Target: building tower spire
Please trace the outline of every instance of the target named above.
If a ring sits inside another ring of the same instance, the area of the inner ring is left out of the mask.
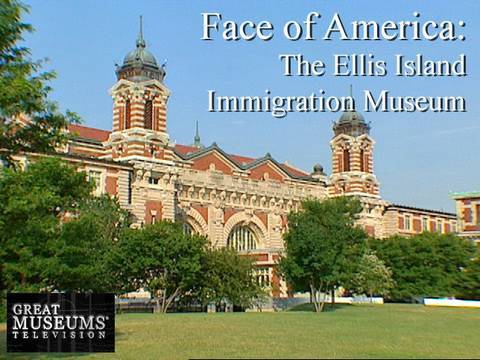
[[[139,32],[136,43],[138,49],[138,47],[146,48],[146,44],[143,35],[143,17],[144,16],[140,15],[140,27]]]
[[[350,86],[350,98],[352,99],[351,108],[350,110],[352,111],[355,110],[355,101],[353,97],[353,87],[351,83]]]
[[[204,147],[201,143],[201,139],[199,133],[198,119],[196,122],[196,133],[195,133],[193,146],[198,148],[202,148]]]

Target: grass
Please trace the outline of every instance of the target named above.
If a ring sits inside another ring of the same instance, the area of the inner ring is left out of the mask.
[[[126,314],[117,316],[116,354],[82,354],[81,359],[142,359],[235,358],[405,358],[480,358],[480,309],[435,308],[418,305],[378,305],[339,306],[336,310],[317,314],[301,311],[274,313],[170,314]],[[0,324],[0,355],[5,354],[5,324]],[[14,358],[55,358],[54,354],[34,355],[7,356]],[[63,353],[62,358],[74,358]]]

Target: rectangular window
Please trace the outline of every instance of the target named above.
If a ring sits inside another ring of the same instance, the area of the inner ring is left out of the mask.
[[[360,171],[364,172],[366,171],[365,168],[365,154],[363,149],[361,149],[360,152]]]
[[[364,156],[364,171],[366,172],[370,172],[370,169],[369,156],[370,155],[366,154]]]
[[[94,192],[96,194],[100,194],[101,192],[101,174],[103,174],[99,171],[91,170],[88,173],[88,180],[93,183],[95,187]]]
[[[130,101],[131,100],[127,99],[125,105],[125,129],[129,129],[131,125],[131,106]]]
[[[132,204],[132,179],[133,175],[132,172],[129,172],[128,175],[128,187],[127,202],[129,205]]]
[[[261,267],[256,269],[255,270],[257,283],[262,287],[268,287],[270,284],[270,275],[269,268],[267,267]]]
[[[350,171],[350,153],[348,149],[345,149],[343,152],[343,171],[347,172]]]
[[[443,232],[443,223],[441,219],[438,219],[437,222],[437,231],[441,233]]]
[[[153,129],[152,124],[153,126],[153,105],[152,100],[147,100],[145,104],[144,117],[144,118],[145,129]]]
[[[464,209],[463,207],[464,221],[467,223],[472,223],[473,217],[472,213],[472,209],[468,207],[469,208],[465,207]]]
[[[457,233],[457,226],[456,222],[452,222],[451,227],[453,233]]]
[[[410,231],[411,229],[411,215],[405,215],[405,230]]]
[[[159,178],[155,177],[150,177],[149,179],[149,183],[152,184],[157,185],[159,182]]]
[[[477,204],[476,207],[476,224],[479,225],[480,225],[480,204]]]
[[[422,231],[428,231],[428,217],[423,217],[422,220]]]

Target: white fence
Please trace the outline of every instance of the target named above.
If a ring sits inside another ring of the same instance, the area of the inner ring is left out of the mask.
[[[352,297],[335,297],[335,302],[341,304],[384,304],[384,301],[382,297],[372,297],[372,298],[365,296],[356,296]],[[326,302],[331,302],[331,297],[327,295],[326,298]]]
[[[424,305],[427,306],[435,306],[456,307],[478,308],[480,308],[480,301],[467,300],[449,299],[431,299],[425,298],[424,301]]]

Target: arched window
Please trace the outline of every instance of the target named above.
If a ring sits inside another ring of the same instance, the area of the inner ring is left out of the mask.
[[[145,104],[144,117],[144,123],[145,129],[153,129],[153,105],[152,100],[147,100]]]
[[[343,171],[350,171],[350,153],[348,149],[344,149],[343,152]]]
[[[123,128],[128,129],[129,129],[131,125],[131,106],[130,101],[131,100],[127,99],[125,105],[125,127]]]
[[[247,226],[241,225],[236,225],[231,231],[228,237],[227,242],[227,246],[232,248],[238,251],[245,251],[252,250],[256,249],[257,245],[257,240],[255,235],[251,229]]]

